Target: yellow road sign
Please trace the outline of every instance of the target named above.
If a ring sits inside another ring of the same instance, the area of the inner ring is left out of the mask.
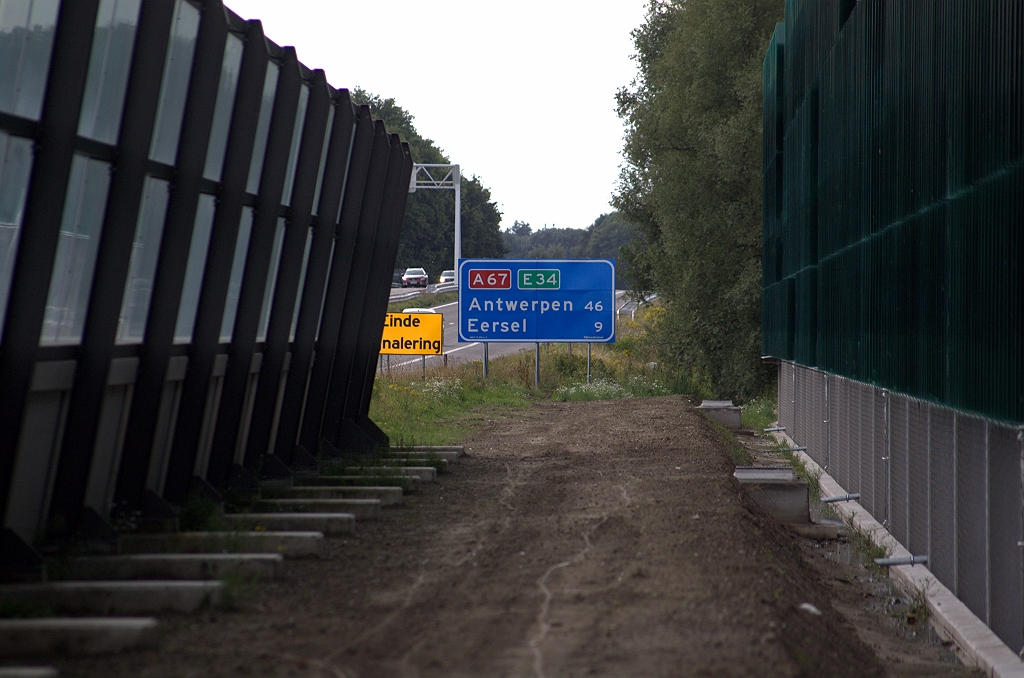
[[[389,355],[441,355],[443,350],[443,313],[388,313],[385,318],[380,354]]]

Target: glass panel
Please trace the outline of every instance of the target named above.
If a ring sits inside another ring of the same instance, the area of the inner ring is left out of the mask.
[[[277,223],[272,250],[269,270],[265,285],[265,291],[260,314],[256,342],[265,341],[269,320],[269,315],[271,307],[279,269],[281,251],[285,230],[285,220],[282,216]]]
[[[290,205],[292,191],[294,183],[297,159],[303,130],[310,91],[308,85],[303,85],[300,89],[300,96],[294,123],[288,162],[281,203],[286,206]]]
[[[147,176],[143,199],[136,227],[116,338],[118,344],[138,343],[142,341],[145,330],[149,305],[164,227],[166,210],[169,194],[169,182]]]
[[[199,199],[189,252],[177,319],[174,339],[174,343],[189,343],[192,337],[210,239],[216,203],[215,197],[207,194],[201,194]]]
[[[0,4],[0,111],[36,120],[40,118],[43,98],[47,81],[56,21],[60,0],[3,0]]]
[[[172,26],[161,86],[160,100],[149,157],[155,161],[171,164],[175,162],[178,143],[186,100],[200,15],[199,10],[186,0],[177,0],[177,8]]]
[[[315,339],[319,340],[319,334],[322,322],[323,310],[330,281],[330,273],[333,263],[333,259],[336,249],[337,240],[332,240],[331,253],[329,258],[327,267],[328,275],[325,282],[319,307],[320,310],[317,321],[317,329]]]
[[[117,142],[140,5],[140,0],[101,0],[98,13],[78,130],[80,136],[111,144]]]
[[[312,209],[312,215],[317,215],[325,168],[326,159],[331,135],[335,110],[335,108],[332,104],[329,109],[329,113],[326,128],[319,165],[318,174]]]
[[[243,41],[233,33],[229,33],[225,47],[215,107],[203,176],[211,181],[220,181],[239,74],[240,66],[243,50]]]
[[[32,141],[24,138],[12,137],[0,131],[0,336],[2,334],[7,304],[16,256],[27,188],[30,176],[33,153]]]
[[[73,160],[40,340],[43,345],[80,343],[89,297],[110,179],[110,164],[75,154]]]
[[[238,232],[223,317],[222,322],[220,341],[225,342],[231,341],[244,270],[254,213],[253,207],[245,206],[243,211]]]
[[[271,61],[267,66],[261,104],[246,189],[250,193],[257,193],[259,185],[267,143],[267,139],[277,82],[279,75],[279,67]]]
[[[294,341],[301,299],[303,294],[303,290],[311,247],[313,233],[312,229],[307,229],[307,235],[303,259],[300,274],[299,286],[297,291],[289,337],[289,342]]]

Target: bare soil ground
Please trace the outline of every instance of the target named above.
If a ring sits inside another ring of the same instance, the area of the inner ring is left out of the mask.
[[[730,440],[694,411],[683,397],[670,397],[582,403],[542,403],[522,412],[494,417],[467,442],[468,454],[439,480],[374,522],[359,523],[356,536],[331,540],[323,559],[289,562],[283,581],[262,582],[243,590],[238,611],[165,618],[166,634],[161,650],[86,660],[57,660],[62,676],[341,676],[486,677],[507,676],[963,676],[975,674],[950,661],[949,652],[888,615],[893,602],[884,582],[834,558],[844,545],[812,542],[791,535],[747,500],[731,476]],[[810,602],[821,615],[798,609]]]

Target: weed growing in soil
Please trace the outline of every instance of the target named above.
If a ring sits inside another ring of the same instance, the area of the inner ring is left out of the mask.
[[[865,532],[854,526],[852,518],[848,518],[846,522],[849,528],[851,544],[860,552],[865,568],[874,575],[885,578],[888,576],[887,568],[876,564],[874,559],[888,557],[890,553],[889,549],[877,543]]]
[[[186,532],[193,531],[215,531],[220,529],[220,516],[222,511],[221,506],[210,498],[193,492],[187,499],[178,516],[179,529]]]

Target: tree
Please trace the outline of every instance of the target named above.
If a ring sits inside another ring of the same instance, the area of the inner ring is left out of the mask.
[[[512,227],[501,233],[509,258],[621,258],[623,246],[630,242],[635,229],[619,211],[600,215],[587,229],[564,229],[545,228],[535,231],[525,222],[515,221]],[[617,285],[619,289],[630,286],[629,279],[619,270]]]
[[[425,268],[433,279],[442,271],[452,268],[454,263],[454,192],[449,190],[421,190],[408,196],[395,267],[402,268],[417,266]],[[503,257],[505,252],[499,228],[502,215],[488,190],[478,176],[461,177],[462,253],[464,257]],[[374,117],[383,120],[389,132],[396,133],[409,144],[414,162],[426,164],[446,164],[451,162],[432,141],[421,136],[413,124],[414,117],[398,105],[392,97],[386,99],[357,87],[351,91],[353,103],[368,105]]]
[[[661,328],[665,362],[674,363],[710,385],[720,395],[748,398],[765,389],[770,375],[760,364],[761,78],[763,56],[777,21],[782,19],[783,3],[779,0],[651,0],[645,24],[633,32],[639,74],[631,85],[617,93],[618,112],[626,125],[625,162],[614,204],[637,228],[637,234],[625,251],[624,266],[638,287],[656,290],[667,306]]]

